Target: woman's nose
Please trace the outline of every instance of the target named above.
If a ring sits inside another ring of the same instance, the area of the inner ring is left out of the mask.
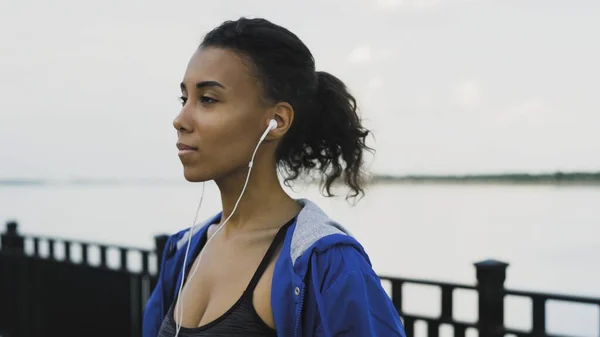
[[[185,105],[181,110],[179,114],[177,115],[173,121],[173,125],[175,129],[179,132],[191,132],[192,130],[192,124],[187,116]]]

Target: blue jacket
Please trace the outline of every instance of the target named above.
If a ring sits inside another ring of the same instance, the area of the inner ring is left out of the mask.
[[[288,230],[274,269],[271,293],[271,305],[278,337],[302,337],[306,336],[323,337],[343,336],[354,337],[405,337],[404,329],[398,313],[382,286],[379,278],[374,272],[368,256],[361,245],[341,226],[332,220],[311,201],[300,199],[303,208]],[[143,323],[143,337],[156,337],[163,319],[171,304],[178,295],[182,267],[189,233],[188,228],[169,237],[162,260],[158,282],[144,310]],[[209,226],[220,218],[220,213],[199,225],[192,235],[191,245],[186,268],[186,276],[194,259],[198,252],[200,240]]]

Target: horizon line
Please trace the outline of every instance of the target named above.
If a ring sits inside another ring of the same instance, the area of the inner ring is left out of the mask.
[[[429,180],[442,180],[495,179],[503,179],[525,178],[529,179],[550,178],[556,179],[581,177],[583,176],[592,177],[600,179],[600,170],[596,171],[562,171],[558,170],[544,173],[513,172],[497,173],[475,173],[453,174],[395,174],[375,173],[368,175],[368,180],[373,182],[384,181]],[[101,183],[108,184],[149,183],[164,183],[169,184],[174,183],[187,182],[181,178],[177,179],[153,177],[139,178],[97,177],[99,178],[85,177],[81,178],[47,179],[41,178],[0,178],[0,185],[39,185],[70,184],[74,185],[81,184],[96,184]]]

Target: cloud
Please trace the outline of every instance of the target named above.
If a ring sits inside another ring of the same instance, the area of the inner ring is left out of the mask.
[[[413,0],[411,3],[414,8],[419,9],[429,9],[439,7],[441,4],[441,0]]]
[[[371,108],[380,108],[375,106],[375,104],[378,104],[378,100],[376,99],[384,85],[385,84],[383,78],[380,76],[374,76],[366,82],[361,101],[361,105],[367,106]]]
[[[389,10],[406,9],[425,10],[436,9],[444,6],[462,4],[476,1],[478,0],[377,0],[375,3],[376,8],[380,10]],[[374,2],[369,2],[370,4]]]
[[[432,109],[434,105],[434,99],[431,93],[421,93],[416,96],[416,103],[415,101],[416,108],[421,109]]]
[[[377,8],[382,9],[394,9],[400,7],[405,4],[405,0],[377,0]]]
[[[481,100],[481,87],[478,81],[474,80],[469,80],[458,83],[455,87],[452,94],[452,99],[454,103],[461,107],[466,108],[470,108],[478,106]]]
[[[348,62],[351,63],[363,63],[371,61],[372,57],[372,50],[371,46],[367,45],[362,45],[364,46],[359,46],[352,50],[349,54],[347,58]]]
[[[395,55],[395,51],[391,49],[387,48],[376,49],[369,45],[361,45],[356,47],[348,54],[347,58],[347,62],[353,64],[362,64],[376,62],[391,58]]]
[[[516,123],[524,125],[529,125],[536,124],[540,125],[548,121],[550,107],[537,97],[531,97],[518,103],[507,106],[499,111],[496,121],[498,125],[506,125]]]
[[[367,83],[367,88],[370,90],[376,90],[380,88],[384,85],[384,81],[383,80],[380,76],[378,76],[371,78]]]
[[[378,9],[385,10],[397,9],[401,8],[428,9],[435,8],[442,4],[442,0],[377,0],[376,5]]]

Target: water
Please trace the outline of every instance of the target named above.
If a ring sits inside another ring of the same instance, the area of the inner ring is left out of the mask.
[[[353,207],[342,199],[327,199],[320,196],[315,186],[305,186],[289,192],[295,197],[307,197],[319,204],[330,216],[347,226],[366,248],[378,274],[431,279],[471,284],[475,282],[474,262],[489,258],[495,258],[509,263],[506,285],[510,288],[600,297],[600,271],[598,260],[600,254],[600,188],[579,186],[521,185],[433,185],[388,184],[371,186],[366,197]],[[176,183],[167,185],[64,185],[0,187],[0,220],[17,219],[22,233],[56,236],[151,248],[154,235],[173,232],[191,225],[200,193],[200,185]],[[600,316],[599,308],[551,303],[547,306],[548,318],[547,328],[554,333],[575,333],[582,336],[597,336]],[[434,289],[412,286],[406,290],[406,309],[414,313],[439,314],[439,294]],[[509,326],[526,329],[531,327],[531,302],[511,298],[507,300],[506,321]],[[469,293],[460,295],[455,306],[456,318],[472,321],[476,319],[476,297]],[[200,218],[205,218],[220,210],[217,186],[208,183]]]

